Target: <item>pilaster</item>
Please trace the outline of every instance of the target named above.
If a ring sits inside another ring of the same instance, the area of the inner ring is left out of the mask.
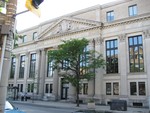
[[[53,92],[52,93],[54,97],[54,100],[58,100],[58,89],[59,83],[58,70],[56,69],[54,70],[53,83]]]
[[[39,93],[39,89],[40,75],[40,61],[41,53],[40,55],[41,51],[42,50],[37,50],[36,53],[36,61],[35,74],[35,82],[34,80],[35,86],[34,93],[38,94]]]
[[[69,83],[69,88],[68,95],[69,101],[74,102],[76,102],[76,90],[74,86],[73,87],[71,83]]]
[[[19,66],[20,62],[20,55],[18,53],[16,56],[16,65],[15,69],[14,82],[14,86],[17,86],[17,79],[19,74],[20,64]]]
[[[24,84],[23,82],[24,86],[23,84],[24,88],[23,86],[23,92],[27,92],[27,88],[26,90],[27,86],[27,80],[29,76],[29,66],[30,68],[29,64],[30,54],[28,51],[25,55],[25,65],[24,78]]]
[[[143,40],[145,51],[144,52],[145,58],[144,56],[145,60],[143,61],[147,61],[143,63],[147,64],[144,66],[146,66],[145,69],[145,70],[147,74],[147,79],[148,77],[147,82],[147,89],[149,90],[147,90],[149,105],[149,110],[150,108],[150,30],[147,30],[143,31],[143,36],[144,36]]]
[[[118,42],[119,49],[118,47],[119,55],[120,56],[118,56],[120,60],[119,61],[119,66],[120,64],[119,69],[120,77],[121,81],[120,79],[120,85],[119,83],[120,87],[120,94],[121,98],[126,98],[128,94],[127,91],[128,93],[127,86],[128,86],[127,83],[128,85],[127,78],[127,51],[126,46],[127,48],[126,41],[126,34],[123,34],[119,36],[119,42],[118,40],[119,44]]]
[[[40,76],[39,83],[39,94],[42,98],[44,95],[44,91],[45,77],[45,66],[46,58],[46,54],[45,49],[41,49],[41,55],[40,59],[41,63],[39,67],[40,68],[39,71],[40,69],[39,75],[40,73],[39,78]]]
[[[96,71],[95,80],[95,96],[93,96],[97,99],[103,100],[102,99],[102,95],[104,95],[103,92],[104,94],[103,90],[102,85],[103,87],[103,79],[104,69],[100,68],[95,70]],[[101,54],[103,55],[104,49],[104,41],[102,37],[100,37],[96,39],[95,42],[96,42],[95,46],[95,50]]]

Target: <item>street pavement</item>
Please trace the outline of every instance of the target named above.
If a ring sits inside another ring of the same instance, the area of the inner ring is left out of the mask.
[[[22,101],[18,100],[19,101],[11,101],[12,103],[21,104],[26,104],[31,105],[42,106],[54,108],[58,108],[69,109],[84,110],[85,110],[89,109],[87,108],[87,104],[80,104],[79,108],[78,106],[77,108],[76,103],[72,103],[67,101],[47,101],[33,100],[35,101],[30,100],[26,101]],[[140,107],[142,108],[134,107],[127,107],[127,111],[122,111],[110,110],[110,106],[98,105],[96,105],[95,108],[96,111],[107,111],[113,113],[150,113],[149,110],[149,108],[144,108]]]

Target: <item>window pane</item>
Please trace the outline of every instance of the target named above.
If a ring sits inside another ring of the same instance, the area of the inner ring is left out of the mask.
[[[133,16],[137,15],[137,5],[131,5],[133,6],[129,6],[129,16]]]
[[[113,95],[119,95],[119,83],[115,82],[117,83],[113,83]]]
[[[49,84],[46,84],[45,89],[45,93],[48,93],[48,90]]]
[[[52,93],[53,89],[53,84],[50,84],[50,93]]]
[[[130,51],[129,50],[130,65],[130,72],[143,72],[144,71],[144,67],[143,52],[142,37],[141,35],[137,36],[134,36],[129,38],[129,42],[130,40],[129,45],[129,49]],[[130,44],[131,40],[130,42],[131,39],[134,40],[132,45]]]
[[[107,21],[109,22],[114,20],[114,11],[111,11],[107,12]]]
[[[132,38],[134,39],[134,45],[137,45],[137,37]]]
[[[130,85],[130,95],[137,95],[136,82],[131,82]]]
[[[106,83],[106,95],[111,95],[111,83]]]
[[[138,36],[138,43],[141,44],[142,44],[142,36]]]
[[[137,5],[133,6],[133,14],[136,15],[137,15],[137,6],[135,6]]]
[[[107,51],[106,56],[106,61],[107,59],[106,63],[107,61],[106,68],[106,72],[109,73],[118,73],[118,48],[117,41],[115,38],[114,40],[110,40],[106,42],[108,44],[109,43],[111,47],[109,48],[106,47],[106,53]]]
[[[133,45],[133,39],[131,38],[129,38],[129,45]]]
[[[139,87],[139,95],[146,95],[145,86],[145,82],[140,82],[138,83]]]
[[[107,45],[106,48],[110,48],[109,41],[107,41],[106,44]]]

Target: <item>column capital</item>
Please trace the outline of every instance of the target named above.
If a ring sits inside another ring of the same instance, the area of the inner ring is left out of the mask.
[[[25,55],[28,56],[29,56],[30,52],[26,52]]]
[[[119,38],[120,42],[125,42],[126,36],[126,34],[122,34],[118,36],[120,37]]]
[[[150,38],[150,30],[146,29],[147,30],[143,30],[143,34],[145,39]]]
[[[10,56],[14,57],[19,58],[20,54],[13,54]]]

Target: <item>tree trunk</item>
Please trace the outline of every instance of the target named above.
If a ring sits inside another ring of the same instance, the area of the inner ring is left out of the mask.
[[[77,98],[76,103],[77,101],[77,107],[79,107],[79,81],[77,84],[76,90],[77,94]]]

